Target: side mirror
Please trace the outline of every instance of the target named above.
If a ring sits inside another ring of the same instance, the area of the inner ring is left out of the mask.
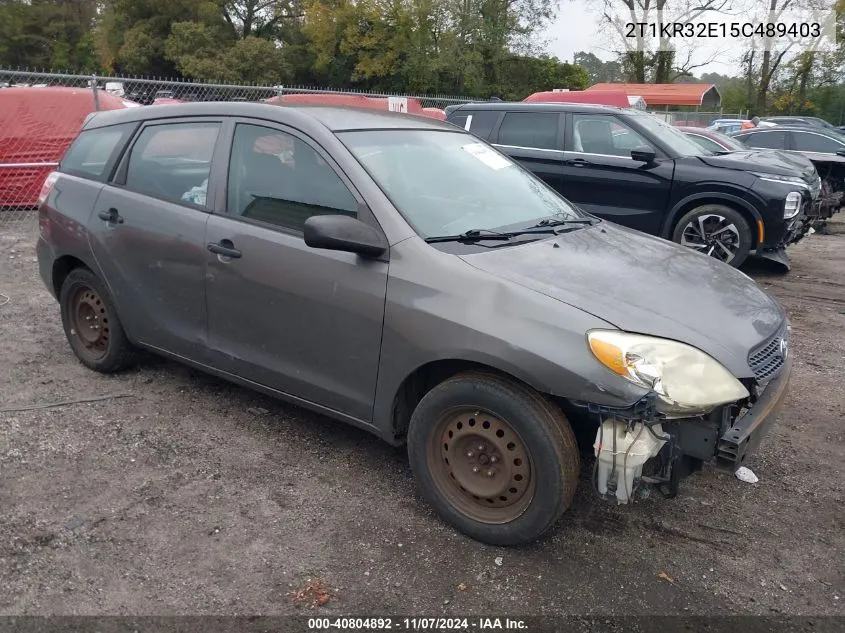
[[[355,218],[344,215],[316,215],[308,218],[304,225],[304,241],[309,247],[340,251],[351,252],[367,257],[376,257],[387,251],[388,245],[383,235],[370,226]]]
[[[634,160],[639,162],[650,163],[655,159],[656,155],[655,151],[651,148],[647,146],[639,146],[631,151],[631,158]]]
[[[845,157],[845,149],[841,149],[836,152],[836,155]]]

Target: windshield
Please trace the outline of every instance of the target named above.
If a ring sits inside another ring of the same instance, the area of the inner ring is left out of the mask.
[[[542,219],[552,217],[566,219],[586,217],[544,183],[506,157],[468,133],[446,131],[397,129],[341,132],[337,134],[422,238],[458,234],[472,230],[494,230],[506,227],[526,227]]]
[[[644,113],[633,115],[632,120],[644,128],[675,156],[692,156],[708,155],[712,154],[676,128],[651,114]]]

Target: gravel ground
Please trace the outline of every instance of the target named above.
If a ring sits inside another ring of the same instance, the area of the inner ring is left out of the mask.
[[[124,374],[108,377],[88,371],[73,358],[61,330],[58,308],[38,279],[32,248],[33,232],[0,225],[0,291],[10,298],[0,309],[0,409],[107,395],[126,397],[0,415],[0,614],[498,614],[746,614],[845,615],[845,477],[843,364],[845,347],[845,224],[836,224],[831,236],[813,235],[791,249],[793,270],[785,276],[758,266],[748,272],[780,297],[792,319],[796,367],[779,423],[750,464],[761,480],[752,486],[710,466],[683,482],[680,497],[670,501],[655,495],[630,507],[609,507],[591,498],[585,478],[566,518],[545,539],[524,548],[496,548],[473,542],[441,523],[417,495],[404,453],[363,432],[155,358]],[[325,603],[310,612],[310,601],[322,595]]]

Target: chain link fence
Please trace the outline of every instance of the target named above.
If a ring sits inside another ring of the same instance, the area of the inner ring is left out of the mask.
[[[443,95],[391,94],[331,90],[304,86],[219,84],[132,77],[110,77],[11,70],[0,69],[0,233],[22,223],[33,226],[40,190],[47,175],[56,167],[64,152],[75,137],[86,116],[94,111],[132,107],[153,107],[166,104],[203,101],[266,102],[274,104],[318,103],[364,107],[404,112],[443,119],[447,106],[474,101],[466,98]]]
[[[54,168],[76,135],[86,116],[93,111],[131,107],[152,107],[165,104],[202,101],[268,102],[277,104],[318,103],[355,106],[406,112],[445,119],[445,110],[450,106],[479,100],[443,95],[391,94],[285,85],[245,85],[210,83],[131,77],[115,77],[8,70],[0,69],[0,231],[12,223],[29,223],[34,226],[34,213],[41,187],[47,175]],[[673,124],[705,127],[716,119],[745,118],[742,113],[736,115],[719,112],[672,112],[653,110],[654,114]]]

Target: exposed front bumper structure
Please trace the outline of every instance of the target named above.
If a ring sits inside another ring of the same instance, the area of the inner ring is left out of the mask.
[[[617,503],[631,502],[638,492],[649,486],[656,486],[669,497],[677,495],[680,481],[686,476],[700,468],[704,462],[711,462],[734,471],[745,464],[747,458],[755,452],[772,427],[787,391],[793,362],[781,341],[786,341],[786,323],[781,331],[750,355],[759,379],[748,388],[752,395],[745,401],[717,408],[706,417],[683,419],[665,419],[656,411],[654,397],[649,396],[632,408],[624,411],[587,407],[600,420],[594,450],[597,458],[593,474],[595,491],[604,500]]]
[[[737,417],[733,423],[719,438],[716,449],[716,457],[718,461],[735,469],[743,465],[747,456],[754,452],[770,429],[786,394],[793,361],[791,357],[787,357],[779,375],[766,384],[759,396],[751,407]]]

